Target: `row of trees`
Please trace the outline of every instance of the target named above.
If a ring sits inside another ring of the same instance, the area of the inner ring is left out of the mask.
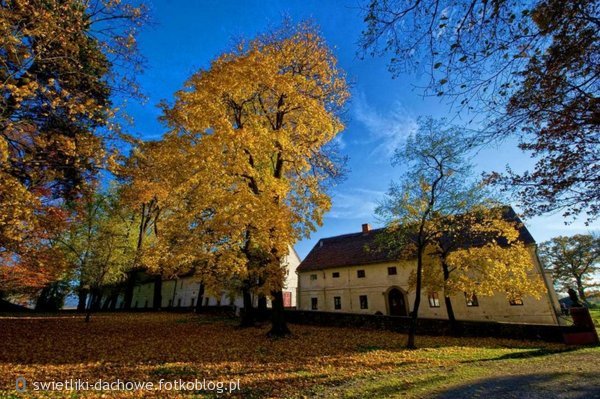
[[[136,33],[145,19],[144,8],[107,0],[83,1],[7,0],[0,3],[0,277],[2,282],[0,293],[30,293],[62,278],[73,265],[70,256],[63,256],[62,248],[57,244],[70,229],[73,222],[86,217],[79,213],[87,207],[83,204],[95,195],[99,171],[109,167],[117,151],[118,130],[114,124],[114,107],[111,100],[118,93],[136,95],[135,84],[130,79],[137,71]],[[46,287],[47,291],[55,291],[56,287]]]
[[[248,42],[241,42],[236,49],[217,58],[206,71],[201,71],[190,78],[172,106],[164,105],[164,120],[170,130],[162,141],[151,143],[141,143],[123,170],[123,190],[126,197],[145,212],[153,227],[154,242],[142,248],[140,264],[161,275],[176,275],[192,271],[202,279],[207,290],[218,290],[224,281],[239,280],[243,292],[245,315],[243,325],[252,325],[252,293],[271,297],[273,306],[273,335],[284,335],[289,332],[283,320],[283,283],[286,271],[282,263],[292,244],[313,231],[330,205],[326,190],[328,184],[340,174],[331,140],[343,129],[338,114],[348,95],[343,73],[337,68],[335,59],[323,40],[309,23],[296,26],[287,26]]]
[[[209,293],[233,285],[242,287],[245,305],[244,326],[253,324],[252,294],[271,297],[273,306],[273,335],[289,334],[283,318],[283,285],[286,269],[282,263],[292,244],[314,230],[331,204],[326,188],[341,175],[341,163],[332,140],[344,128],[338,115],[349,94],[344,76],[329,48],[311,24],[287,25],[250,41],[240,42],[236,48],[213,61],[209,69],[196,72],[177,95],[174,104],[163,104],[163,119],[169,131],[161,141],[145,142],[121,135],[118,147],[110,153],[109,140],[115,136],[108,131],[112,110],[109,98],[118,89],[111,75],[114,54],[127,61],[135,47],[134,31],[117,26],[115,21],[126,21],[125,27],[135,28],[142,11],[120,3],[40,2],[8,2],[2,10],[5,31],[2,55],[7,66],[3,94],[3,122],[0,138],[2,169],[0,237],[2,293],[30,293],[42,288],[39,308],[53,305],[66,284],[73,284],[83,306],[90,292],[92,306],[99,306],[100,290],[112,285],[125,287],[125,307],[130,306],[136,271],[143,270],[157,278],[156,300],[160,305],[160,284],[162,278],[194,273]],[[115,176],[113,187],[104,190],[97,176],[102,168]],[[123,51],[110,44],[128,43]],[[102,35],[117,32],[106,41]],[[27,20],[29,13],[42,16]]]

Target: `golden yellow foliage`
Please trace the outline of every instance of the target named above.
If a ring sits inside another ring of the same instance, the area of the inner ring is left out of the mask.
[[[234,276],[244,279],[259,277],[266,292],[281,289],[284,271],[280,263],[293,243],[315,229],[330,206],[330,200],[323,189],[326,181],[337,173],[336,165],[325,148],[344,127],[336,115],[348,96],[344,75],[337,67],[335,58],[323,40],[308,23],[240,44],[236,50],[216,58],[209,70],[198,72],[189,79],[184,90],[177,93],[175,106],[165,109],[165,119],[173,129],[161,142],[139,148],[145,165],[132,180],[131,187],[141,202],[154,198],[161,209],[157,239],[151,247],[144,249],[144,263],[151,268],[164,270],[169,273],[193,269],[210,285]]]
[[[525,244],[520,236],[521,223],[506,214],[507,209],[503,207],[475,207],[471,212],[428,221],[427,230],[435,233],[431,242],[425,250],[423,273],[424,277],[423,284],[430,289],[442,291],[448,296],[461,292],[475,293],[479,296],[491,296],[497,293],[505,293],[510,300],[527,294],[537,298],[546,290],[532,247]],[[414,274],[410,282],[414,284]],[[448,273],[444,279],[444,271]]]
[[[447,261],[449,266],[455,270],[455,275],[448,280],[445,288],[450,292],[475,292],[479,295],[490,296],[498,292],[505,292],[510,300],[526,294],[539,298],[546,290],[540,273],[536,268],[532,253],[522,242],[514,242],[508,247],[503,247],[494,242],[483,246],[458,250],[449,254]]]
[[[24,276],[43,275],[50,278],[49,269],[38,261],[50,253],[49,243],[53,233],[66,226],[70,214],[60,207],[94,188],[94,178],[98,170],[106,165],[106,144],[114,138],[107,123],[112,115],[110,96],[117,74],[110,74],[111,62],[107,56],[110,48],[124,50],[120,43],[124,35],[131,39],[141,18],[139,8],[118,2],[101,0],[94,2],[46,0],[6,0],[0,8],[0,263],[2,275],[11,275],[11,287],[22,270],[33,266],[31,272],[23,273],[25,286],[31,286],[35,280]],[[96,23],[102,24],[102,36],[92,32]],[[129,57],[132,53],[120,50],[118,57]],[[38,286],[44,285],[48,278],[39,278]],[[57,258],[54,264],[61,264],[61,259]]]

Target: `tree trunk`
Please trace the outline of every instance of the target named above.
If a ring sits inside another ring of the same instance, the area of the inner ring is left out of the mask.
[[[48,299],[50,292],[50,285],[46,285],[41,291],[36,302],[35,310],[38,311],[47,311],[48,309]]]
[[[92,308],[95,312],[101,309],[102,292],[101,289],[95,289],[93,290],[92,303]]]
[[[448,318],[452,335],[458,336],[462,333],[459,330],[458,322],[456,322],[455,313],[454,313],[451,299],[444,289],[444,299],[446,310],[447,310]],[[449,280],[450,274],[449,268],[444,258],[441,263],[443,272],[444,282],[445,287],[448,280]]]
[[[259,295],[258,299],[257,310],[257,320],[262,321],[264,321],[268,319],[267,299],[265,295]]]
[[[78,291],[78,300],[77,311],[80,312],[85,312],[86,308],[86,303],[88,296],[88,290],[87,290],[80,288]]]
[[[411,315],[411,322],[410,322],[407,346],[408,349],[416,349],[415,340],[416,332],[418,324],[418,312],[420,304],[421,297],[422,275],[422,261],[424,248],[420,245],[417,249],[417,271],[416,286],[415,295],[416,293],[415,301]]]
[[[271,317],[272,325],[268,335],[272,337],[283,337],[291,334],[291,332],[287,326],[285,319],[285,314],[283,298],[283,292],[280,290],[272,292],[272,302]]]
[[[133,298],[133,292],[135,287],[136,273],[135,271],[129,271],[127,279],[125,289],[123,307],[126,310],[130,310]]]
[[[88,323],[90,322],[92,311],[92,302],[93,296],[94,295],[90,294],[90,300],[87,307],[86,312],[85,322]]]
[[[241,314],[241,320],[240,327],[244,328],[254,326],[255,318],[254,309],[253,307],[251,294],[248,288],[244,288],[242,292],[243,292],[243,298],[244,306],[243,311]]]
[[[116,287],[115,287],[112,292],[110,297],[108,310],[114,311],[116,309],[116,305],[118,300],[119,294],[119,289]]]
[[[198,292],[198,296],[196,304],[195,312],[198,313],[202,313],[203,309],[204,293],[205,289],[203,283],[200,283]]]
[[[112,295],[112,291],[101,304],[101,307],[102,311],[106,311],[109,310],[109,307]]]
[[[162,275],[156,275],[154,279],[154,287],[153,302],[153,306],[154,310],[160,310],[162,306]]]
[[[582,302],[588,304],[588,302],[585,294],[583,285],[581,277],[576,277],[577,291]]]

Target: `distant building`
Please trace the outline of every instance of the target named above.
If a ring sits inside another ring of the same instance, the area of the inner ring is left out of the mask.
[[[416,269],[416,259],[403,261],[398,261],[379,251],[368,251],[367,247],[374,247],[375,237],[382,229],[372,230],[369,225],[364,224],[361,232],[320,239],[298,268],[298,309],[309,310],[407,316],[413,307],[415,296],[414,290],[409,290],[409,274]],[[535,241],[527,229],[523,226],[520,238],[530,250],[533,269],[535,274],[542,277],[548,290],[539,300],[527,295],[510,303],[505,294],[500,292],[493,296],[470,296],[459,294],[451,297],[454,312],[457,320],[475,320],[509,322],[521,322],[543,324],[559,324],[560,307],[553,286],[550,274],[544,271],[538,260]],[[419,316],[423,318],[435,318],[446,319],[447,315],[442,292],[429,292],[425,289],[422,293]],[[514,211],[510,210],[515,218]]]
[[[163,280],[161,288],[161,308],[192,308],[196,306],[201,290],[201,280],[194,276],[184,276],[179,278]],[[284,301],[284,307],[295,307],[298,279],[296,269],[300,263],[300,259],[292,247],[289,254],[284,258],[283,263],[288,270],[283,291]],[[139,272],[137,285],[134,287],[131,309],[153,308],[154,292],[154,277]],[[203,306],[218,306],[231,305],[237,308],[243,308],[243,300],[240,292],[229,292],[223,291],[221,295],[213,296],[206,294],[202,296]],[[123,294],[120,294],[116,308],[123,308]],[[257,304],[258,298],[254,298],[254,304]]]

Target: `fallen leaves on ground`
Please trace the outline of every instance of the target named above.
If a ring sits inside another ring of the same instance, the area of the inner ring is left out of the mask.
[[[24,377],[31,385],[31,381],[64,381],[69,379],[115,381],[176,381],[239,381],[241,389],[232,394],[245,397],[293,397],[312,396],[329,387],[342,386],[353,380],[376,377],[392,372],[398,379],[406,378],[407,387],[416,382],[423,371],[448,373],[465,362],[527,356],[564,350],[564,345],[484,338],[418,337],[418,350],[405,350],[406,336],[395,332],[342,328],[292,325],[293,336],[283,339],[267,338],[268,325],[238,330],[236,321],[214,316],[170,313],[117,313],[95,315],[90,323],[85,323],[82,316],[65,317],[0,318],[0,397],[15,395],[15,381],[18,376]],[[37,393],[46,397],[175,397],[193,394],[188,391],[78,391],[76,396],[60,391]],[[219,396],[214,392],[193,392],[198,397]],[[32,397],[34,392],[28,391],[26,397]]]

